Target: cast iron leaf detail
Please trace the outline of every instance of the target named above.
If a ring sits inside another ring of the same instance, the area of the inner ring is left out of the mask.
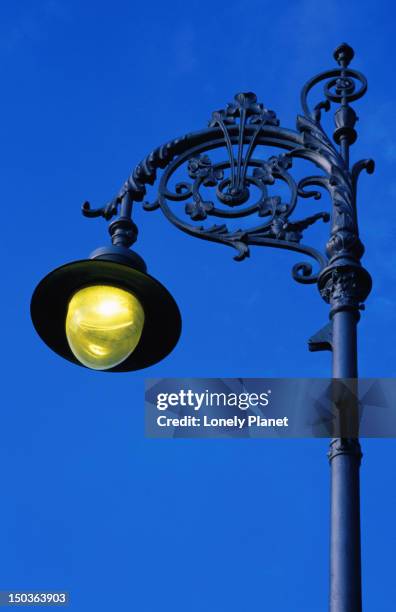
[[[245,119],[249,124],[269,125],[278,126],[279,122],[274,111],[266,109],[263,104],[257,102],[257,96],[252,91],[235,94],[233,102],[226,105],[225,109],[214,111],[208,127],[214,127],[217,125],[235,125],[237,118]]]
[[[197,179],[201,179],[203,184],[207,186],[211,186],[216,185],[217,181],[223,178],[223,171],[218,169],[214,168],[210,159],[208,155],[202,155],[190,159],[188,163],[188,173],[190,178]]]
[[[297,120],[297,126],[303,137],[303,142],[307,152],[317,153],[328,162],[328,177],[321,176],[317,177],[307,177],[301,180],[298,187],[300,193],[304,193],[304,187],[315,184],[326,188],[330,195],[333,205],[333,218],[331,235],[326,247],[326,251],[330,259],[346,252],[358,259],[363,255],[363,247],[359,238],[356,214],[356,199],[357,179],[362,169],[366,169],[370,174],[374,169],[374,164],[372,160],[363,160],[356,163],[350,172],[343,158],[325,133],[321,125],[310,118],[299,116]],[[309,194],[305,193],[305,197]]]
[[[84,202],[82,206],[82,212],[84,216],[91,218],[99,217],[103,217],[104,219],[109,220],[114,216],[118,214],[118,208],[121,201],[118,197],[105,206],[101,208],[96,209],[92,209],[88,201]]]
[[[287,207],[281,206],[281,200],[280,196],[271,196],[263,198],[259,202],[259,208],[258,213],[260,217],[265,217],[269,215],[274,215],[277,211],[282,212]]]
[[[232,102],[213,113],[208,128],[170,141],[152,152],[136,166],[115,198],[101,208],[92,209],[88,203],[83,204],[83,214],[92,217],[101,216],[108,220],[117,215],[123,219],[130,217],[133,203],[145,200],[147,185],[154,185],[159,170],[163,171],[160,176],[158,190],[152,202],[144,202],[144,210],[160,209],[171,223],[192,236],[228,245],[237,250],[236,260],[241,260],[249,255],[249,245],[259,245],[292,250],[309,256],[317,262],[320,272],[329,270],[335,261],[347,261],[358,266],[363,250],[359,237],[356,213],[356,195],[358,175],[364,169],[371,173],[374,167],[372,160],[361,160],[349,169],[348,148],[356,139],[355,125],[358,117],[349,104],[364,95],[367,85],[365,76],[348,67],[354,53],[345,43],[337,48],[334,54],[338,67],[321,73],[308,81],[301,91],[302,115],[297,117],[297,131],[281,127],[275,113],[264,106],[253,92],[237,93]],[[327,212],[311,210],[310,214],[294,219],[294,212],[300,199],[319,199],[322,193],[317,187],[329,193],[332,206],[332,228],[325,254],[302,243],[304,233],[314,222],[330,220]],[[296,182],[290,174],[294,159],[308,160],[324,174],[307,176]],[[297,263],[293,269],[293,277],[301,283],[317,282],[318,278],[309,263]],[[205,226],[196,224],[213,217],[225,220],[255,218],[252,226],[234,230],[229,222]],[[322,111],[328,112],[334,103],[339,104],[334,116],[335,129],[332,140],[321,125]],[[307,98],[318,83],[323,85],[321,100],[311,108]],[[263,159],[257,152],[259,146],[281,149],[282,153]],[[275,191],[280,181],[290,192],[285,196]],[[213,159],[207,153],[222,150],[224,154]],[[186,171],[186,180],[178,180],[180,170]]]
[[[197,195],[192,203],[188,203],[185,208],[186,213],[190,216],[192,220],[203,220],[207,218],[207,214],[213,210],[214,206],[213,202],[201,200],[201,196]]]

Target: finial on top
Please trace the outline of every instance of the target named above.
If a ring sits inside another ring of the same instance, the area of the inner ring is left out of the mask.
[[[336,60],[339,65],[343,67],[347,67],[352,60],[355,54],[353,49],[346,43],[341,43],[335,50],[333,54],[334,59]]]

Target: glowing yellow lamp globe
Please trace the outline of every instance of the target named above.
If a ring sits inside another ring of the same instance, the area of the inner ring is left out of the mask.
[[[140,339],[144,323],[144,310],[138,299],[131,292],[116,287],[103,285],[87,286],[76,292],[69,302],[66,320],[66,335],[70,348],[77,359],[86,367],[97,370],[104,370],[112,368],[121,363],[134,351]]]

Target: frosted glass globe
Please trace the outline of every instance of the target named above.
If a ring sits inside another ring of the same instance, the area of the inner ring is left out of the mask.
[[[109,369],[123,362],[135,349],[140,339],[144,323],[144,310],[138,299],[130,292],[120,288],[103,285],[87,286],[76,292],[69,302],[66,320],[66,334],[69,345],[76,358],[86,367],[97,370],[104,370]]]

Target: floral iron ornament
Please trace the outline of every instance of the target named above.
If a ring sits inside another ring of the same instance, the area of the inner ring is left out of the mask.
[[[145,200],[146,186],[155,184],[158,170],[163,170],[154,203],[143,202],[146,211],[161,209],[168,220],[181,230],[193,236],[231,246],[237,250],[236,260],[240,261],[248,256],[252,245],[269,246],[300,252],[316,261],[318,269],[314,274],[310,262],[298,263],[293,267],[293,277],[300,283],[318,283],[323,299],[331,302],[332,288],[339,285],[337,278],[341,268],[348,268],[348,273],[358,277],[360,289],[354,299],[358,306],[368,295],[371,285],[370,277],[360,264],[363,248],[359,238],[356,210],[357,179],[362,169],[372,172],[374,168],[373,160],[361,160],[349,169],[349,148],[356,140],[355,124],[358,117],[349,103],[363,97],[368,84],[362,74],[347,67],[355,54],[347,44],[342,44],[333,52],[338,68],[321,73],[306,83],[301,93],[302,115],[298,115],[296,131],[281,127],[275,113],[264,107],[253,93],[239,93],[225,109],[214,112],[206,130],[185,135],[157,148],[138,164],[115,198],[102,208],[93,210],[87,201],[83,206],[83,215],[90,217],[118,218],[110,224],[109,230],[115,245],[131,246],[137,237],[137,229],[131,219],[132,203]],[[294,218],[298,201],[306,198],[320,199],[321,191],[308,189],[313,186],[323,188],[331,195],[332,212],[320,211],[302,218]],[[305,230],[318,221],[328,222],[332,218],[331,234],[325,253],[302,243]],[[297,182],[290,173],[296,159],[305,159],[321,170],[323,174],[302,178]],[[321,125],[321,112],[330,110],[332,104],[339,104],[335,114],[335,129],[332,140]],[[307,102],[312,87],[324,82],[323,99],[312,110]],[[280,148],[281,154],[264,159],[255,156],[258,147]],[[254,218],[253,226],[234,230],[229,227],[229,220]],[[280,182],[288,188],[288,196],[286,201],[279,195],[271,195],[268,188]],[[227,158],[216,162],[210,153],[225,148]],[[188,180],[176,181],[182,168],[187,172]],[[222,219],[222,223],[210,223],[211,218]]]

